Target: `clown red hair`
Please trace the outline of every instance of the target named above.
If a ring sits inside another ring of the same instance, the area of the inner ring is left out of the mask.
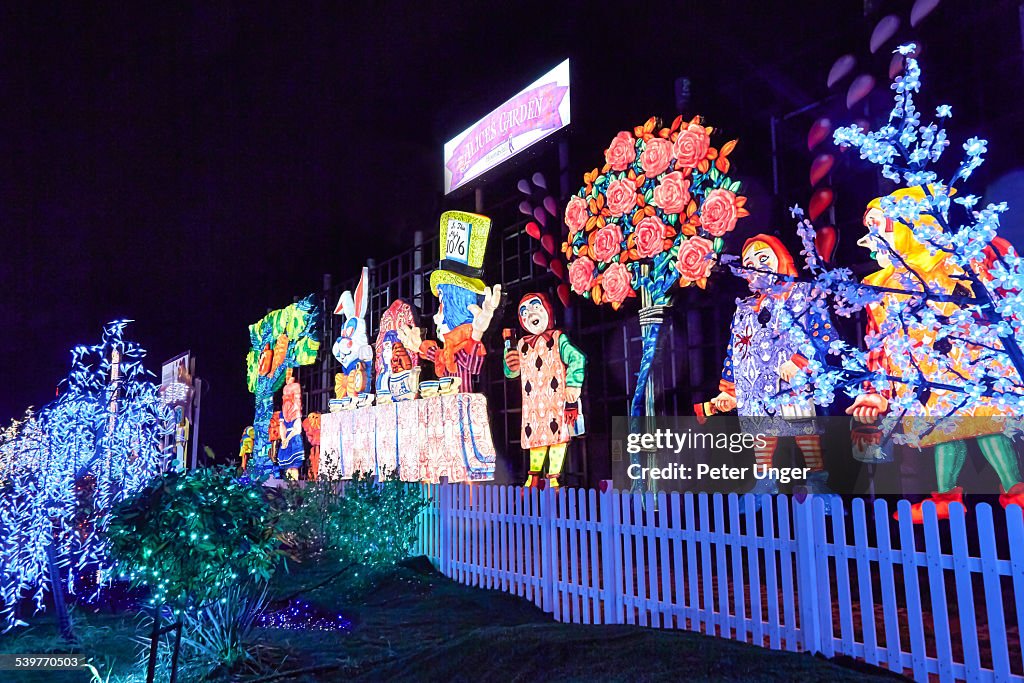
[[[741,258],[750,248],[754,248],[759,243],[765,245],[774,253],[779,262],[777,273],[792,277],[797,277],[798,273],[795,266],[793,258],[789,251],[778,238],[770,235],[762,234],[757,234],[746,241],[743,246],[741,253]]]
[[[552,305],[546,294],[537,292],[532,292],[526,294],[521,298],[517,307],[517,316],[521,324],[523,322],[521,318],[518,314],[518,309],[522,307],[524,303],[531,299],[535,298],[539,298],[548,315],[548,329],[551,329],[554,325],[555,316]]]

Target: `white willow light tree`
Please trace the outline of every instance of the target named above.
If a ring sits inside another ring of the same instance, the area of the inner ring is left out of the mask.
[[[43,609],[48,593],[54,603],[64,637],[73,637],[65,603],[65,593],[76,594],[81,577],[97,577],[93,590],[99,590],[111,568],[106,551],[107,513],[116,502],[132,496],[168,466],[161,438],[169,432],[172,416],[142,364],[146,351],[122,336],[128,321],[116,321],[106,325],[100,344],[75,348],[72,353],[72,369],[57,400],[3,432],[0,443],[0,485],[6,505],[0,505],[0,612],[8,629],[22,623],[16,616],[17,606],[24,598],[31,598],[37,610]]]

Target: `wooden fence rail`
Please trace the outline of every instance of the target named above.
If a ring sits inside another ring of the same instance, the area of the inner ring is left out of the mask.
[[[934,505],[926,503],[924,525],[911,525],[909,501],[898,501],[899,523],[893,520],[886,500],[833,502],[831,515],[814,495],[801,503],[784,496],[659,493],[655,496],[588,489],[543,490],[491,485],[425,485],[431,503],[420,518],[415,553],[426,555],[443,574],[464,584],[509,592],[534,602],[558,621],[585,624],[619,623],[692,630],[775,649],[852,656],[920,680],[1024,681],[1019,624],[1024,624],[1024,516],[1016,506],[996,517],[986,502],[966,510],[954,504],[949,522],[937,520]]]

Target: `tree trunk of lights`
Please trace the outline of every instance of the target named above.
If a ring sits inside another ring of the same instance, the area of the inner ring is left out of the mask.
[[[52,598],[61,636],[67,643],[73,643],[77,640],[64,594],[62,574],[57,558],[56,543],[56,538],[54,535],[47,547],[47,564]]]

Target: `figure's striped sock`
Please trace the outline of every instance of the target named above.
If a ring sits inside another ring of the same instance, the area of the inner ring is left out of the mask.
[[[805,461],[805,466],[814,471],[819,471],[823,469],[823,460],[820,440],[820,436],[816,435],[804,435],[795,437],[796,442],[802,453]]]
[[[764,437],[764,447],[755,444],[755,463],[761,467],[771,467],[773,464],[773,459],[774,453],[777,447],[778,437]]]

